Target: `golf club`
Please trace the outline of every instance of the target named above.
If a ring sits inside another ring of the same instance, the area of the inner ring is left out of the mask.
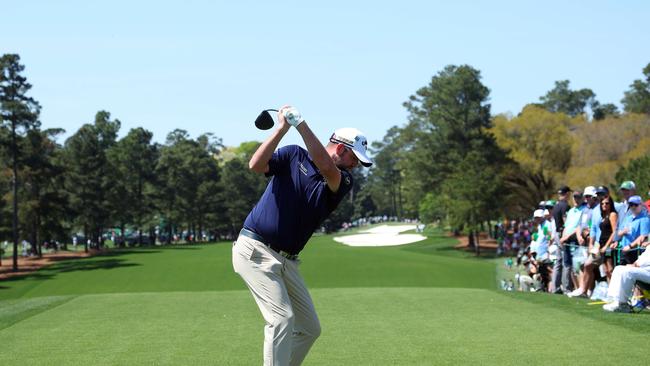
[[[278,110],[274,109],[267,109],[262,111],[256,119],[255,121],[255,125],[258,129],[263,130],[267,130],[273,127],[274,123],[274,121],[272,117],[269,112],[270,111],[278,112]]]

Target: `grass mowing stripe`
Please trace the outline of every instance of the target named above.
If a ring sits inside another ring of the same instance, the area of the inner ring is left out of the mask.
[[[47,297],[43,297],[17,300],[16,299],[0,301],[0,330],[7,328],[23,320],[49,310],[66,303],[74,298],[76,296],[51,296]]]
[[[0,291],[0,299],[61,295],[79,295],[97,293],[239,290],[245,288],[242,281],[232,270],[230,242],[211,245],[112,251],[106,255],[61,262],[41,270],[25,278],[3,281]],[[443,251],[454,240],[444,237],[433,237],[419,243],[401,247],[356,248],[344,246],[333,241],[331,236],[313,237],[301,256],[303,261],[301,269],[309,288],[372,287],[448,287],[493,288],[494,264],[483,259],[471,259]]]
[[[446,365],[473,364],[490,365],[631,363],[645,358],[646,352],[637,333],[547,306],[481,289],[423,288],[343,288],[339,289],[313,289],[312,293],[322,324],[323,332],[304,365]],[[216,292],[187,292],[110,294],[81,296],[48,312],[32,317],[0,333],[3,344],[3,364],[12,365],[93,365],[142,364],[243,365],[260,364],[264,323],[248,291],[220,291]],[[584,344],[597,335],[607,338],[608,350],[625,350],[625,352],[597,352]]]

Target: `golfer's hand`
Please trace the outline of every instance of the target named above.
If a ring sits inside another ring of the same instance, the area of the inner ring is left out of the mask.
[[[278,116],[278,128],[282,130],[287,131],[291,126],[286,119],[284,115],[284,111],[289,108],[292,108],[288,105],[285,105],[279,109]]]
[[[294,127],[296,127],[301,124],[304,120],[300,113],[295,107],[289,107],[285,109],[283,109],[282,114],[285,119],[287,123]]]

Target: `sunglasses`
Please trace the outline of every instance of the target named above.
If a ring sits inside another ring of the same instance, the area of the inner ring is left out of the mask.
[[[630,203],[629,206],[631,208],[635,208],[639,206],[638,204]]]
[[[600,204],[604,205],[611,205],[611,202],[605,201]]]

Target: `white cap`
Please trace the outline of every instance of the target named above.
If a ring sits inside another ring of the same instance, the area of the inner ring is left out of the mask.
[[[537,217],[541,218],[544,217],[544,210],[538,209],[534,211],[534,215],[532,216],[535,218],[539,218]]]
[[[583,193],[583,196],[587,196],[587,195],[595,197],[597,195],[596,188],[593,186],[590,186],[586,187]]]
[[[350,148],[357,157],[362,165],[366,167],[372,166],[373,162],[367,155],[367,147],[368,143],[366,138],[362,132],[355,128],[340,128],[335,131],[330,138],[331,142],[344,144],[346,146]]]

